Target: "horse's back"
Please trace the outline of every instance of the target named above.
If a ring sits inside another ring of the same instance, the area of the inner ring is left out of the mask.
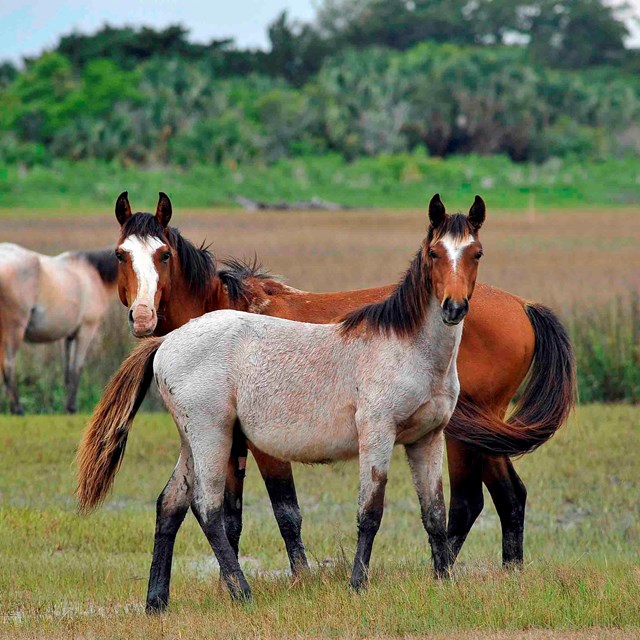
[[[0,305],[3,316],[16,316],[16,320],[29,313],[36,300],[41,269],[38,254],[19,245],[11,243],[0,243]]]

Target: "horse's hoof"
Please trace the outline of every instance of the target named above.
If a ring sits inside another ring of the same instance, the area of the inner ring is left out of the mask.
[[[350,587],[358,594],[364,593],[367,589],[368,585],[368,581],[365,579],[354,579],[352,578],[350,582]]]
[[[153,597],[148,599],[146,603],[145,610],[146,614],[151,615],[157,615],[166,612],[168,606],[168,602],[160,597]]]
[[[254,602],[252,592],[248,586],[247,588],[237,590],[231,594],[232,600],[241,604],[251,604]]]

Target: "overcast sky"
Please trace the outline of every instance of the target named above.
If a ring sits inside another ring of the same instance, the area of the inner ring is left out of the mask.
[[[162,27],[178,22],[190,29],[192,39],[201,42],[232,36],[240,46],[267,46],[266,27],[283,9],[288,9],[292,17],[310,21],[315,15],[315,0],[74,0],[0,0],[0,59],[19,61],[22,56],[36,54],[55,45],[60,35],[66,34],[75,29],[84,32],[93,32],[107,22],[113,26],[132,25],[145,25]],[[633,46],[640,46],[640,29],[634,28]],[[630,0],[640,15],[640,0]]]

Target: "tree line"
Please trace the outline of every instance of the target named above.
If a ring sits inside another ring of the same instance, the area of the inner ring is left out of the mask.
[[[9,63],[0,65],[0,159],[34,165],[54,158],[114,160],[139,164],[239,163],[335,152],[349,158],[423,149],[433,155],[474,152],[508,154],[512,159],[542,161],[552,156],[576,155],[590,157],[639,152],[640,81],[637,51],[624,49],[626,30],[621,14],[600,0],[343,0],[324,0],[313,23],[295,23],[283,12],[268,28],[269,50],[240,49],[229,39],[202,44],[190,43],[187,30],[178,25],[161,30],[105,27],[91,36],[75,33],[62,37],[54,49],[27,61],[20,69]]]

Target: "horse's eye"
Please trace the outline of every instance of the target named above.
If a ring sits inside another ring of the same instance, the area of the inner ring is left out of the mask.
[[[433,259],[437,259],[438,257],[437,253],[433,250],[431,248],[428,252],[428,256]]]
[[[120,262],[124,262],[124,255],[122,252],[118,251],[116,251],[115,254],[116,259]]]
[[[168,262],[171,256],[171,253],[169,252],[164,252],[161,256],[161,262],[165,263]]]
[[[478,260],[484,255],[483,252],[484,251],[478,251],[474,257],[477,261]]]

